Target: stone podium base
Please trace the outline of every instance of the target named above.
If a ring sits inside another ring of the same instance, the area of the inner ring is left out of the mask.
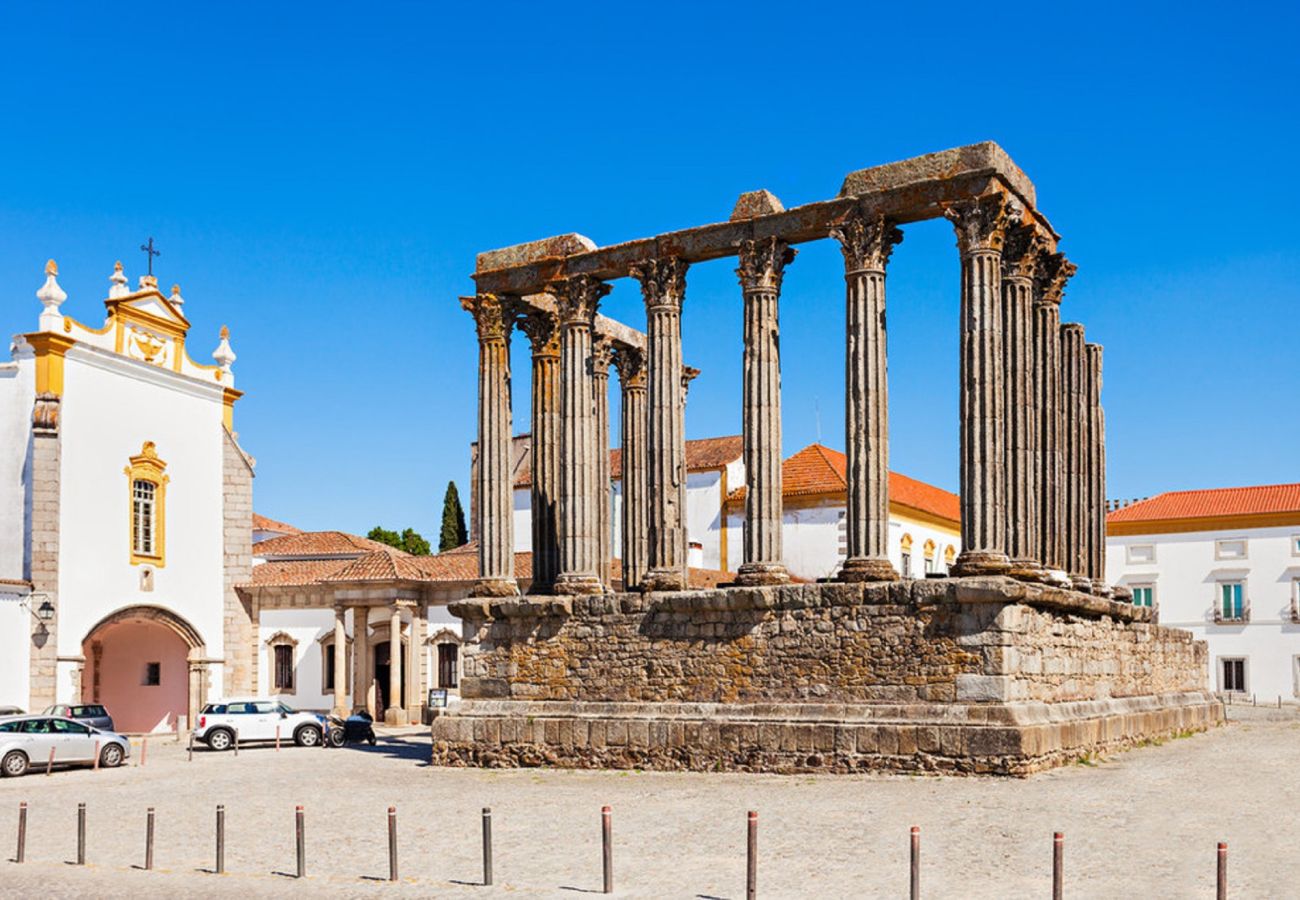
[[[1204,688],[1207,651],[1186,632],[1155,625],[1148,610],[1076,592],[999,576],[871,584],[819,584],[583,598],[551,597],[457,603],[452,608],[466,623],[464,699],[456,710],[432,723],[433,763],[443,765],[588,767],[779,772],[891,770],[1024,775],[1076,759],[1219,724],[1223,708]]]

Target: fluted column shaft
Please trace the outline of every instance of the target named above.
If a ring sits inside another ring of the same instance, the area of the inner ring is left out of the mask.
[[[1038,400],[1037,457],[1035,467],[1038,520],[1039,558],[1047,569],[1061,573],[1067,568],[1065,551],[1066,507],[1064,410],[1060,322],[1060,305],[1066,283],[1075,271],[1075,266],[1058,253],[1042,251],[1039,255],[1035,270],[1034,339],[1035,365],[1035,390]]]
[[[624,590],[639,590],[647,571],[649,512],[647,473],[647,385],[643,353],[633,348],[620,348],[615,357],[615,363],[619,373],[621,396],[621,418],[620,425],[622,502],[621,513],[621,556]]]
[[[1089,413],[1087,406],[1086,364],[1084,357],[1084,327],[1077,323],[1067,323],[1061,326],[1063,386],[1063,423],[1065,442],[1064,476],[1066,493],[1065,502],[1065,567],[1076,589],[1090,590],[1091,584],[1087,576],[1087,536],[1086,513],[1088,498],[1086,474]]]
[[[332,648],[334,673],[333,684],[333,715],[346,717],[348,713],[347,704],[347,642],[345,620],[345,608],[337,605],[334,610],[334,643]]]
[[[505,596],[519,593],[513,570],[513,513],[511,467],[511,399],[509,341],[511,318],[508,305],[494,294],[481,294],[462,299],[462,306],[474,315],[479,339],[478,462],[476,472],[477,521],[479,577],[471,591],[471,596]]]
[[[647,312],[647,426],[648,546],[647,571],[641,582],[644,590],[680,590],[686,588],[687,551],[685,529],[685,452],[682,371],[681,318],[687,263],[676,256],[642,262],[632,269],[632,275],[640,281]]]
[[[846,385],[845,426],[847,458],[846,558],[838,577],[844,581],[893,581],[899,577],[888,557],[889,501],[887,344],[886,337],[885,269],[893,247],[902,240],[902,232],[882,217],[867,215],[857,208],[831,234],[840,242],[845,264],[846,298]]]
[[[961,446],[960,501],[963,550],[952,570],[955,575],[1005,573],[1010,566],[1005,550],[1006,527],[1005,456],[1005,363],[1002,344],[1001,256],[1005,230],[1011,221],[1005,197],[993,195],[953,206],[945,212],[955,224],[961,256],[961,343],[960,442]]]
[[[600,299],[610,290],[608,286],[589,276],[577,276],[554,285],[561,326],[561,404],[559,530],[560,572],[556,580],[555,592],[563,594],[601,593],[604,589],[599,573],[599,547],[597,432],[592,356],[594,320]]]
[[[385,713],[386,724],[394,725],[406,723],[405,711],[402,705],[402,682],[403,660],[401,649],[401,612],[399,606],[395,605],[390,610],[390,627],[389,678],[387,702]]]
[[[1087,571],[1094,593],[1108,593],[1105,570],[1105,544],[1106,540],[1105,519],[1105,490],[1106,476],[1104,411],[1101,402],[1103,349],[1101,345],[1088,343],[1085,347],[1087,374],[1089,425],[1089,451],[1088,472],[1089,494],[1087,512],[1087,521],[1089,544],[1089,562]]]
[[[778,238],[744,240],[740,247],[738,273],[744,296],[743,422],[742,433],[746,483],[743,561],[737,572],[738,584],[780,584],[790,579],[783,561],[782,508],[782,429],[781,416],[778,302],[784,269],[794,258],[795,251]]]
[[[529,338],[532,350],[531,435],[531,483],[530,494],[532,547],[532,581],[530,593],[550,593],[559,572],[558,505],[560,473],[559,440],[560,398],[560,333],[557,316],[548,312],[531,310],[518,322]]]
[[[596,499],[598,574],[604,586],[610,585],[610,567],[612,559],[612,532],[609,399],[609,370],[612,360],[612,345],[605,339],[596,339],[593,343],[592,376],[596,440]]]

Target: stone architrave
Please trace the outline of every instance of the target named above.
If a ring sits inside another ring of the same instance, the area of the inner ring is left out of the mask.
[[[904,238],[901,231],[882,216],[868,215],[855,206],[842,224],[832,229],[831,235],[840,242],[845,264],[846,298],[846,395],[845,412],[847,463],[846,558],[838,577],[845,582],[898,580],[898,574],[888,559],[889,503],[887,343],[886,338],[885,271],[892,248]]]
[[[622,502],[621,507],[621,556],[624,590],[638,590],[647,571],[649,516],[647,472],[647,379],[644,353],[637,348],[619,347],[615,352],[613,361],[619,375],[621,394],[621,420],[620,425]]]
[[[1060,306],[1065,284],[1075,271],[1075,266],[1059,253],[1043,251],[1035,271],[1034,326],[1034,368],[1038,421],[1037,461],[1035,467],[1039,547],[1038,557],[1048,570],[1063,573],[1067,567],[1065,560],[1065,505],[1063,407],[1063,375],[1061,357]]]
[[[592,353],[592,381],[595,418],[596,452],[596,500],[595,511],[597,519],[598,551],[598,575],[607,588],[611,582],[612,540],[609,398],[609,370],[613,360],[613,343],[607,338],[594,338]]]
[[[1031,222],[1008,229],[1002,254],[1003,350],[1005,381],[1005,435],[1006,549],[1011,563],[1009,574],[1023,580],[1043,580],[1046,576],[1040,553],[1039,518],[1037,483],[1038,446],[1041,440],[1035,377],[1034,308],[1034,278],[1038,259],[1047,245],[1046,238],[1035,224]]]
[[[684,393],[681,381],[682,364],[681,319],[687,264],[677,257],[664,257],[637,264],[630,272],[640,282],[647,313],[647,482],[649,499],[648,570],[642,580],[642,588],[647,591],[684,590],[687,585],[687,553],[685,529],[685,484]]]
[[[598,594],[605,590],[600,575],[599,543],[597,429],[592,370],[593,329],[599,302],[610,290],[608,285],[590,276],[578,275],[553,284],[561,331],[561,404],[559,527],[560,569],[555,586],[556,594]]]
[[[1088,420],[1084,326],[1078,323],[1065,323],[1061,327],[1063,386],[1063,428],[1065,440],[1064,477],[1066,491],[1064,540],[1066,570],[1076,590],[1091,591],[1091,582],[1087,575],[1087,537],[1086,514],[1088,499],[1086,466],[1087,462]]]
[[[531,478],[532,578],[530,593],[540,594],[550,593],[559,572],[558,513],[559,480],[560,354],[560,330],[557,316],[549,311],[530,309],[518,319],[519,328],[529,337],[532,353],[531,454]]]
[[[738,585],[778,584],[788,582],[790,577],[783,563],[782,524],[781,414],[778,304],[784,269],[797,254],[785,241],[774,237],[741,241],[737,272],[744,296],[744,373],[743,450],[746,478],[743,561],[737,572]]]
[[[1105,572],[1105,509],[1106,505],[1105,492],[1106,475],[1104,410],[1101,403],[1103,348],[1098,344],[1089,343],[1084,346],[1087,375],[1087,402],[1089,415],[1088,464],[1087,468],[1089,493],[1087,511],[1089,555],[1087,574],[1091,582],[1093,594],[1109,595]]]
[[[483,293],[462,299],[462,306],[474,316],[479,337],[479,400],[478,439],[479,457],[476,473],[477,521],[479,577],[471,589],[470,596],[507,596],[519,594],[514,574],[513,521],[513,493],[511,477],[511,397],[509,343],[512,316],[508,304],[496,295]]]
[[[1002,342],[1001,258],[1007,228],[1013,223],[1013,210],[1007,196],[997,193],[947,206],[944,214],[954,223],[961,260],[961,343],[960,430],[961,456],[960,489],[962,551],[951,571],[960,576],[1005,573],[1011,567],[1006,553],[1005,438],[1005,365]]]

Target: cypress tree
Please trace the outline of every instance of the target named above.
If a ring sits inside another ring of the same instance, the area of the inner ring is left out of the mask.
[[[449,481],[444,498],[439,546],[441,552],[463,545],[467,540],[467,532],[464,513],[454,481]]]

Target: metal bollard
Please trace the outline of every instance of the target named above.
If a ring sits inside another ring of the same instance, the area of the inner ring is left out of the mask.
[[[919,900],[920,896],[920,826],[912,826],[910,832],[910,894],[911,900]]]
[[[296,827],[297,878],[303,878],[306,874],[304,823],[304,807],[298,804],[295,811]]]
[[[225,805],[217,805],[216,810],[216,849],[215,874],[224,874],[225,836]]]
[[[482,813],[483,874],[483,882],[485,886],[491,886],[493,882],[492,833],[491,811],[490,807],[483,807]]]
[[[144,867],[146,871],[153,870],[155,826],[155,809],[148,806],[147,811],[146,838],[145,859]]]
[[[1053,840],[1053,900],[1062,900],[1063,896],[1063,848],[1064,838],[1063,833],[1055,832]]]
[[[1217,871],[1216,875],[1217,883],[1216,894],[1217,900],[1227,900],[1228,893],[1227,870],[1227,844],[1221,841],[1217,846]]]
[[[236,758],[239,753],[239,734],[237,729],[234,734],[234,754]]]
[[[46,775],[48,776],[52,774],[52,769],[55,753],[55,749],[51,748],[48,758],[47,764]]]
[[[277,724],[275,734],[275,748],[276,752],[279,752],[281,744],[281,728]]]
[[[94,758],[92,767],[92,771],[98,771],[100,759],[100,741],[96,740],[94,747]]]
[[[189,735],[188,746],[188,757],[187,761],[192,761],[194,748],[194,734],[192,730]]]
[[[15,858],[15,863],[23,863],[25,859],[26,833],[27,831],[27,803],[24,801],[19,803],[19,818],[18,823],[17,846]]]
[[[78,803],[77,842],[77,865],[85,865],[86,823],[86,807],[85,803]]]
[[[389,880],[393,882],[398,880],[397,832],[396,807],[390,806],[388,810],[388,834],[389,856]]]
[[[747,875],[746,896],[747,900],[756,900],[757,882],[757,844],[758,812],[749,810],[747,820]]]
[[[147,761],[148,738],[146,737],[142,739],[140,762],[139,765],[144,766]],[[191,755],[192,753],[192,742],[193,738],[191,732]]]
[[[601,811],[603,882],[603,893],[613,893],[612,829],[612,814],[610,806],[603,806]]]

